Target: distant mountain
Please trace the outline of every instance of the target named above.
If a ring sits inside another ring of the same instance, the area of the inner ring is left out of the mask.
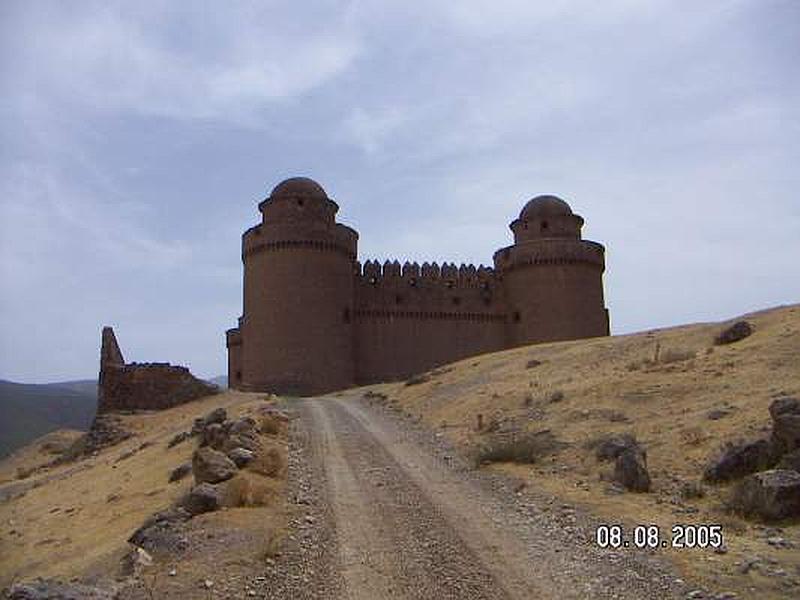
[[[224,389],[228,388],[228,379],[226,375],[222,375],[209,379],[208,381]]]
[[[56,429],[66,428],[86,430],[94,417],[97,401],[97,383],[93,380],[72,381],[49,384],[23,384],[0,380],[0,457],[7,455],[36,438]]]

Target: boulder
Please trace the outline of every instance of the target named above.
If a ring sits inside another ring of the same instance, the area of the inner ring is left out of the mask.
[[[738,443],[725,448],[719,456],[711,461],[704,471],[704,480],[711,482],[726,481],[742,477],[770,467],[775,461],[775,453],[772,445],[768,440],[760,439],[755,441]]]
[[[778,469],[791,470],[800,472],[800,448],[784,455],[775,467]]]
[[[629,433],[622,433],[620,434],[612,434],[602,437],[597,443],[595,451],[596,458],[601,461],[608,460],[614,460],[626,450],[635,450],[640,448],[639,444],[634,435]]]
[[[219,483],[231,478],[236,473],[237,469],[236,464],[232,461],[224,454],[218,451],[208,447],[203,447],[195,451],[192,460],[192,468],[196,483]]]
[[[182,502],[183,507],[193,516],[204,513],[218,510],[222,504],[222,493],[218,487],[209,483],[201,483],[192,489]]]
[[[245,448],[237,447],[227,453],[227,456],[235,463],[237,467],[241,468],[251,462],[255,456],[254,452]]]
[[[618,455],[615,462],[614,476],[614,480],[630,491],[639,492],[648,492],[650,489],[651,481],[646,464],[646,455],[644,451],[638,448],[628,448]]]
[[[29,583],[13,585],[8,591],[8,599],[13,600],[111,600],[116,596],[112,592],[95,587],[72,583],[66,583],[50,580],[39,580]]]
[[[793,397],[783,397],[773,401],[768,409],[773,420],[772,443],[779,454],[790,452],[800,448],[800,400]]]
[[[170,473],[169,480],[170,483],[179,481],[184,478],[192,472],[192,466],[191,462],[187,462],[182,464],[177,467]]]
[[[800,516],[800,473],[788,470],[774,469],[750,475],[737,484],[731,494],[730,503],[731,508],[748,516],[756,516],[766,520],[776,520]]]
[[[723,345],[737,342],[750,336],[753,332],[753,327],[748,321],[739,321],[723,330],[716,336],[715,341],[716,345]]]
[[[182,507],[176,507],[154,514],[128,538],[127,542],[144,549],[150,554],[159,553],[174,553],[181,549],[182,542],[184,538],[181,531],[183,523],[191,517],[190,513]]]

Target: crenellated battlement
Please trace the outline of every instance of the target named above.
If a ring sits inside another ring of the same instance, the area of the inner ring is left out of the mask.
[[[463,264],[458,266],[454,263],[445,262],[440,265],[436,262],[424,262],[421,266],[419,263],[406,261],[401,265],[400,260],[387,260],[382,263],[376,260],[367,260],[363,265],[359,262],[355,262],[355,275],[359,284],[372,285],[377,285],[382,283],[391,285],[395,284],[400,280],[410,287],[422,287],[441,286],[449,289],[456,288],[470,288],[487,289],[494,284],[495,274],[494,269],[483,265]]]

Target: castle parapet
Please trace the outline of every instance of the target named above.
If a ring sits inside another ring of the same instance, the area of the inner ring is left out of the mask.
[[[604,256],[604,248],[601,244],[586,240],[544,239],[518,244],[504,248],[496,252],[494,256],[495,266],[498,271],[505,272],[515,269],[538,265],[555,264],[574,264],[583,263],[595,266],[603,270],[605,265]]]

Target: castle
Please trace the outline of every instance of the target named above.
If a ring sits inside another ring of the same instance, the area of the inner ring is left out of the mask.
[[[243,233],[244,307],[236,328],[227,331],[229,387],[236,389],[299,395],[311,395],[349,387],[404,378],[465,357],[533,343],[609,335],[609,323],[603,295],[604,246],[581,238],[582,218],[572,212],[568,204],[555,196],[538,196],[527,203],[518,218],[510,224],[515,243],[494,253],[494,268],[450,264],[366,261],[362,266],[357,259],[357,231],[334,220],[339,207],[316,181],[301,177],[284,180],[258,205],[263,221]]]

